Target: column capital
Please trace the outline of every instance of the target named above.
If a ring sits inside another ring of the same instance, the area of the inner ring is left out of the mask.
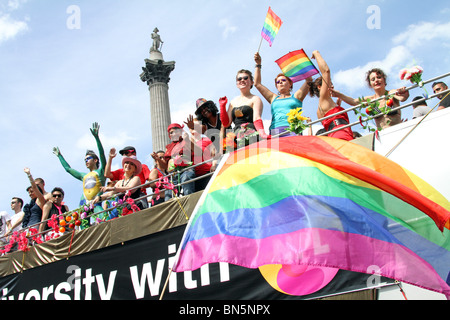
[[[170,80],[169,74],[175,69],[175,62],[171,61],[172,62],[165,62],[162,60],[155,60],[145,59],[145,67],[142,68],[143,72],[140,76],[141,80],[149,85],[149,86],[155,83],[163,83],[168,84]]]

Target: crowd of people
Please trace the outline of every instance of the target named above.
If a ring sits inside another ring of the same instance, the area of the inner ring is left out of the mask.
[[[117,156],[116,149],[112,148],[107,159],[99,136],[99,125],[95,122],[90,130],[96,141],[98,149],[98,154],[91,150],[87,151],[84,158],[87,173],[75,170],[67,163],[58,147],[53,149],[53,153],[57,156],[66,172],[83,183],[83,195],[79,206],[92,205],[94,214],[111,207],[111,199],[115,197],[132,199],[140,210],[168,201],[176,194],[167,179],[168,174],[175,172],[174,176],[182,187],[174,188],[186,196],[204,189],[223,154],[231,142],[234,147],[239,147],[276,136],[284,137],[294,135],[287,130],[289,126],[287,114],[294,109],[302,108],[303,102],[307,95],[318,98],[317,117],[322,118],[323,132],[334,131],[327,136],[351,141],[356,135],[348,125],[350,119],[340,103],[344,102],[351,106],[359,105],[361,100],[347,96],[334,88],[331,78],[331,70],[319,51],[313,51],[311,58],[316,60],[321,75],[317,79],[307,78],[297,91],[293,92],[293,83],[290,78],[281,73],[275,77],[275,93],[262,84],[262,59],[259,53],[255,53],[254,60],[256,64],[254,73],[244,69],[237,71],[236,84],[240,94],[229,101],[226,96],[219,99],[219,109],[213,101],[202,98],[197,100],[195,114],[189,114],[183,124],[175,123],[168,125],[167,132],[170,141],[165,150],[157,150],[151,154],[154,164],[152,169],[138,160],[136,148],[128,146],[120,150],[122,169],[111,171],[112,162]],[[11,201],[11,214],[4,212],[0,213],[0,242],[7,243],[11,234],[22,229],[34,227],[41,233],[49,229],[46,221],[54,215],[61,216],[70,210],[64,203],[64,190],[58,187],[47,193],[43,178],[34,179],[29,168],[25,168],[24,172],[31,183],[27,190],[31,200],[25,204],[23,199],[13,197]],[[404,88],[387,90],[387,75],[379,68],[368,70],[366,80],[369,87],[373,90],[373,94],[363,99],[379,100],[381,106],[397,107],[409,98],[409,92]],[[377,127],[383,129],[403,122],[400,109],[391,112],[387,112],[374,119]],[[264,99],[270,104],[272,119],[268,132],[264,127],[262,119],[263,103],[260,97],[251,92],[254,86]],[[438,110],[449,107],[450,98],[444,98],[443,92],[449,88],[442,82],[436,82],[432,86],[434,92],[441,101]],[[423,116],[431,111],[423,97],[414,97],[413,118]],[[85,227],[96,223],[95,215],[84,224]],[[185,125],[189,130],[190,136],[185,129]],[[308,134],[312,134],[311,127]],[[336,132],[341,127],[346,127]]]

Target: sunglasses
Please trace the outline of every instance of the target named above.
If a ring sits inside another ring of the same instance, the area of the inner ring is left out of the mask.
[[[62,194],[53,194],[51,195],[55,198],[62,198]]]
[[[283,82],[287,82],[287,79],[283,78],[281,79],[276,81],[277,84],[279,84]]]
[[[12,203],[11,201],[11,205],[17,204],[18,202],[17,201],[13,201]]]
[[[87,162],[92,159],[95,159],[91,156],[86,158],[85,157],[85,162]]]
[[[126,156],[127,155],[132,154],[136,154],[136,151],[134,150],[129,150],[125,151]]]
[[[238,82],[244,80],[248,80],[249,78],[249,76],[243,76],[245,77],[240,77],[235,80]]]

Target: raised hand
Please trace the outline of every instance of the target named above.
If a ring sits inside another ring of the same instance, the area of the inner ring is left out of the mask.
[[[99,132],[100,125],[96,122],[94,124],[93,122],[92,129],[90,129],[91,133],[95,136],[98,136]]]
[[[53,153],[57,156],[60,156],[61,154],[60,149],[58,147],[54,147],[53,149]]]
[[[189,129],[194,130],[194,119],[192,115],[189,115],[187,119],[184,123],[186,124]]]

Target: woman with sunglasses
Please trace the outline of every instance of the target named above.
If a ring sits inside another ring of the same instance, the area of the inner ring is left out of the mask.
[[[303,101],[309,91],[308,82],[313,78],[308,78],[298,91],[292,94],[293,86],[293,81],[282,73],[278,74],[275,79],[275,86],[279,93],[277,94],[273,92],[261,83],[262,76],[261,75],[262,59],[259,53],[255,53],[254,59],[256,63],[255,72],[255,86],[261,94],[271,105],[272,120],[270,128],[270,133],[273,135],[277,135],[286,131],[289,127],[288,118],[287,114],[293,109],[302,108]],[[283,134],[282,137],[296,135],[294,132],[289,134]]]
[[[222,124],[225,128],[229,127],[232,122],[234,125],[234,133],[239,137],[241,133],[251,135],[251,132],[258,133],[259,137],[263,139],[269,139],[272,137],[266,134],[264,130],[263,122],[261,118],[263,107],[262,101],[258,96],[254,95],[250,91],[253,87],[254,82],[252,73],[247,70],[243,69],[238,72],[236,78],[236,86],[240,91],[240,95],[234,98],[230,103],[227,111],[226,106],[229,100],[225,97],[219,99],[220,109],[220,116]],[[257,142],[257,138],[249,138],[249,143]]]

